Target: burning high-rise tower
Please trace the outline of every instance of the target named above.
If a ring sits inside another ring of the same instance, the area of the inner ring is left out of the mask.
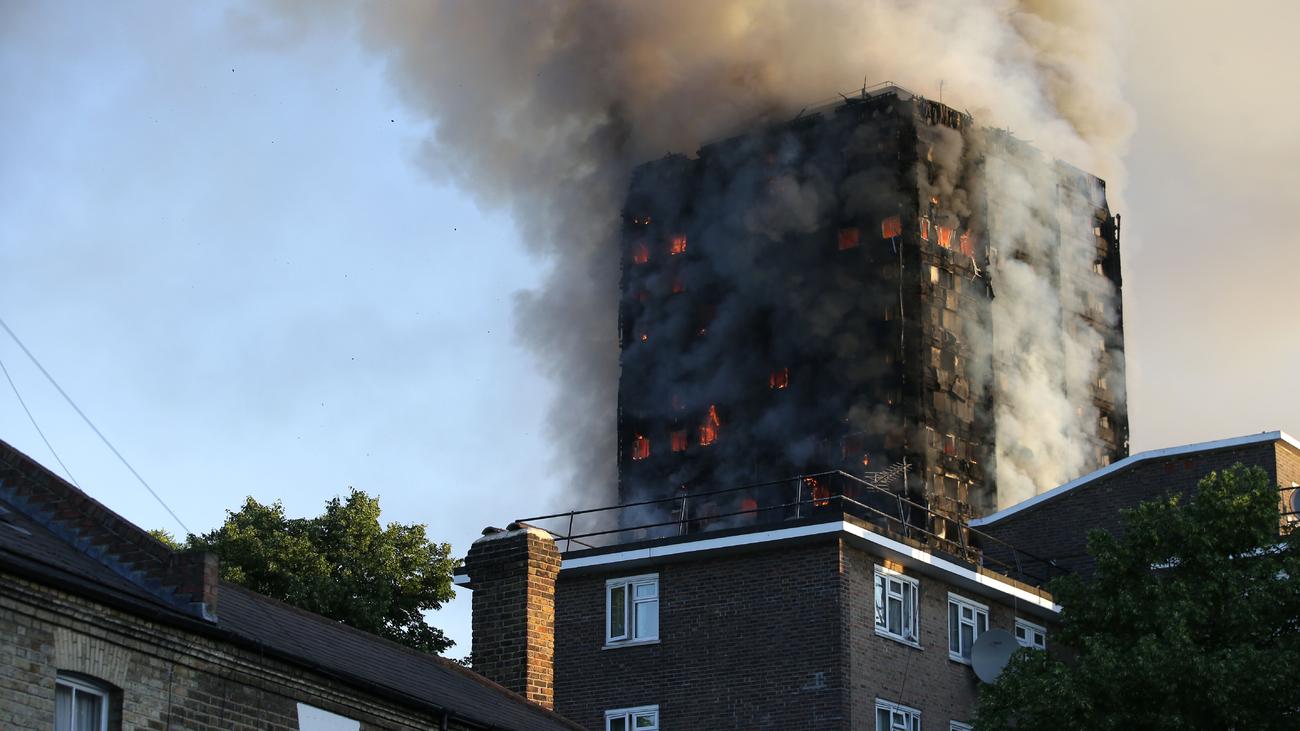
[[[976,127],[969,115],[889,86],[702,148],[694,159],[674,154],[637,169],[624,209],[619,404],[619,497],[625,502],[827,471],[876,472],[907,462],[906,490],[953,517],[980,515],[1057,483],[1053,471],[1074,477],[1128,454],[1120,300],[1119,221],[1108,211],[1104,181],[1043,156],[1005,132]]]

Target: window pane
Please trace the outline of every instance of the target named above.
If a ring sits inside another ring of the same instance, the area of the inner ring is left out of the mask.
[[[959,637],[959,631],[960,625],[958,615],[958,608],[956,604],[949,602],[949,630],[950,652],[956,653],[960,652]]]
[[[609,594],[609,635],[611,639],[624,638],[627,634],[626,621],[627,617],[626,596],[626,586],[610,587]]]
[[[884,592],[883,577],[877,575],[875,578],[875,623],[877,627],[885,628],[886,624],[885,617]]]
[[[55,731],[72,731],[73,714],[72,707],[72,691],[69,687],[61,685],[56,685],[56,708]]]
[[[635,585],[635,598],[652,598],[657,596],[657,583],[644,583]]]
[[[635,607],[635,639],[642,639],[655,638],[658,634],[658,600],[636,602]]]
[[[876,727],[877,731],[888,731],[890,727],[889,724],[889,718],[890,714],[888,710],[883,708],[877,708],[877,714]]]
[[[973,633],[974,631],[971,625],[963,624],[960,631],[961,645],[961,656],[966,659],[970,659],[971,649],[974,639]]]
[[[977,615],[978,620],[977,623],[980,633],[986,632],[987,628],[987,614],[982,612]]]
[[[607,731],[626,731],[627,727],[625,716],[607,718]]]
[[[634,716],[634,728],[645,728],[652,729],[657,727],[657,713],[639,713]]]
[[[95,694],[78,692],[74,698],[74,703],[76,716],[75,731],[99,731],[100,709],[101,697]]]
[[[902,626],[901,622],[902,612],[902,602],[897,599],[889,599],[887,602],[887,628],[890,633],[902,635]]]

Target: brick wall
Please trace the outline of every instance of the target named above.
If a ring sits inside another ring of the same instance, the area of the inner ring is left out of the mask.
[[[876,697],[921,709],[925,728],[947,728],[948,720],[969,721],[978,684],[969,666],[949,659],[947,629],[948,582],[929,576],[920,576],[920,649],[877,635],[874,628],[874,566],[883,559],[830,536],[818,543],[773,545],[747,553],[579,575],[561,574],[557,591],[556,705],[559,712],[593,729],[603,728],[603,710],[657,704],[664,729],[873,729]],[[660,643],[604,649],[606,579],[658,573],[660,600]],[[989,627],[1013,631],[1015,608],[969,591],[953,591],[989,607]]]
[[[1280,464],[1283,473],[1300,475],[1300,458],[1288,445],[1272,441],[1144,461],[1081,485],[1051,499],[979,528],[1021,550],[1056,561],[1064,569],[1090,575],[1094,564],[1087,554],[1086,533],[1095,528],[1119,534],[1122,522],[1120,511],[1143,502],[1170,495],[1188,493],[1208,472],[1226,469],[1238,463],[1263,468],[1274,481],[1278,480]],[[989,554],[1004,561],[1010,558],[990,548]]]
[[[838,545],[834,540],[809,545],[787,546],[761,552],[579,576],[561,574],[556,595],[556,711],[591,729],[602,729],[604,710],[659,704],[661,726],[666,729],[848,729],[845,629],[839,609],[845,591]],[[604,649],[606,579],[657,572],[659,576],[660,640],[657,644]]]
[[[922,711],[922,728],[947,729],[949,721],[969,722],[975,705],[978,683],[970,666],[950,659],[948,648],[948,595],[950,591],[989,607],[989,628],[1013,631],[1016,613],[1012,608],[971,592],[956,588],[943,580],[904,569],[903,573],[919,579],[919,648],[876,634],[874,614],[874,568],[883,558],[847,545],[844,550],[844,563],[848,588],[846,611],[848,618],[850,656],[848,674],[851,680],[852,729],[875,729],[874,712],[877,697]],[[1043,626],[1043,620],[1025,616],[1032,622]]]
[[[0,573],[0,729],[48,729],[53,727],[56,677],[60,670],[89,675],[117,689],[110,704],[114,712],[110,728],[162,730],[281,731],[297,730],[297,703],[301,702],[360,721],[362,729],[438,729],[439,717],[414,711],[308,671],[216,640],[152,622],[16,576]],[[454,723],[449,728],[467,729]]]
[[[465,562],[472,590],[472,658],[475,671],[534,702],[548,708],[553,708],[555,613],[554,600],[556,579],[562,560],[552,537],[538,529],[523,528],[484,536],[472,545]]]

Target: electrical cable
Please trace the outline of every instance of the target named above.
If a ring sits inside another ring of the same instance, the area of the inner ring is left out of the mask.
[[[5,322],[1,317],[0,325],[41,372],[73,409],[128,470],[188,535],[193,534],[178,516],[93,423],[64,390]]]
[[[10,385],[18,401],[27,415],[34,428],[71,482],[79,488],[79,484],[66,465],[61,459],[40,427],[21,395],[15,383],[1,359],[0,361],[0,369],[4,374]]]

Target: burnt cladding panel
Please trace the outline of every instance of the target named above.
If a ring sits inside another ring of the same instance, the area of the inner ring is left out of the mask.
[[[620,493],[623,500],[673,496],[680,485],[720,487],[842,466],[864,470],[863,460],[886,464],[902,445],[899,255],[902,237],[883,237],[882,221],[913,219],[915,193],[905,192],[905,173],[914,155],[910,119],[890,103],[847,107],[707,146],[696,161],[673,157],[641,167],[634,176],[625,213],[621,319],[623,352],[620,386]]]

